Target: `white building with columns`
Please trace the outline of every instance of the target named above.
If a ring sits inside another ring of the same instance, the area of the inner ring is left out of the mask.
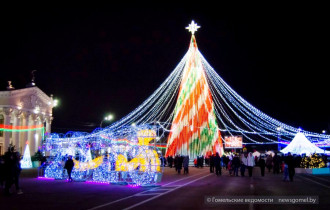
[[[0,155],[3,155],[7,150],[10,143],[15,145],[16,150],[23,154],[27,141],[30,149],[30,154],[33,155],[39,148],[46,134],[51,132],[52,112],[54,105],[54,101],[52,96],[48,96],[36,86],[33,86],[21,89],[14,89],[11,85],[10,80],[6,91],[0,91]]]

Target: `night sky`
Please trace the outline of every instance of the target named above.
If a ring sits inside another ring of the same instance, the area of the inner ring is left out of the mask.
[[[89,6],[76,8],[50,7],[2,7],[0,14],[1,20],[1,56],[0,64],[1,74],[0,89],[5,90],[9,79],[16,89],[24,88],[31,78],[30,71],[36,70],[36,85],[48,95],[52,94],[60,100],[60,105],[54,109],[52,131],[64,133],[70,130],[92,131],[98,126],[106,113],[114,113],[117,121],[133,110],[152,94],[173,70],[187,51],[191,35],[185,28],[193,20],[202,27],[196,33],[197,43],[200,51],[222,78],[241,96],[260,110],[284,123],[310,131],[319,132],[325,129],[330,131],[329,89],[328,77],[329,65],[329,13],[324,5],[304,5],[300,3],[293,5],[250,5],[242,8],[211,5],[201,6],[167,5],[166,7],[141,5],[135,6],[115,5],[95,7]]]

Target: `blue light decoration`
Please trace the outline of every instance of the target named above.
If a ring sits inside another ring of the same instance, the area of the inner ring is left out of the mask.
[[[151,125],[136,125],[125,127],[120,131],[98,130],[94,135],[77,132],[70,132],[63,136],[57,134],[53,134],[47,137],[43,145],[43,151],[49,154],[48,164],[45,168],[44,173],[44,178],[63,179],[67,179],[68,175],[64,167],[65,161],[70,154],[75,164],[72,173],[72,178],[76,181],[85,181],[89,183],[116,183],[127,184],[137,186],[147,186],[154,185],[162,180],[162,172],[160,166],[160,162],[156,148],[157,131],[157,126]],[[154,141],[154,145],[150,146],[150,141]]]

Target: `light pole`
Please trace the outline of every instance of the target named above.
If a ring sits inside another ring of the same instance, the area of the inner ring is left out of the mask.
[[[112,114],[110,114],[104,118],[101,122],[100,124],[100,128],[102,128],[102,125],[103,121],[110,121],[114,118]]]

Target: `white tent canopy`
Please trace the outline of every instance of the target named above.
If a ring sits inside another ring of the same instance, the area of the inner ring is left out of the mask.
[[[303,133],[297,133],[296,135],[290,143],[290,144],[280,151],[285,154],[290,152],[292,154],[303,154],[305,153],[307,155],[315,153],[324,153],[324,150],[323,150],[316,146],[312,143],[305,137]]]

